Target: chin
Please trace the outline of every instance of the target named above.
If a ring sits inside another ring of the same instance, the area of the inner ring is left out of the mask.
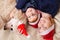
[[[30,22],[36,22],[38,18],[36,18],[29,21]]]

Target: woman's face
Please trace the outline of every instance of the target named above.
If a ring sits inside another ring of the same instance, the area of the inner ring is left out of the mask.
[[[33,8],[28,8],[26,12],[26,16],[27,16],[29,22],[35,22],[37,20],[38,16],[38,15],[35,9]]]
[[[48,18],[41,18],[38,24],[39,33],[40,32],[42,32],[46,30],[50,27],[52,26],[51,20]]]

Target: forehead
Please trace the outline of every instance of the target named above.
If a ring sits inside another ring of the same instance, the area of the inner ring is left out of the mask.
[[[28,12],[36,12],[36,9],[32,8],[28,8],[27,11]]]
[[[26,15],[37,14],[37,11],[35,9],[29,8],[28,10],[27,8]]]

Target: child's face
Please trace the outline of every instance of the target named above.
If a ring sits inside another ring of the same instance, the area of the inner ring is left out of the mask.
[[[38,28],[39,32],[42,32],[46,30],[50,27],[52,26],[52,21],[48,18],[41,18],[38,24]]]
[[[37,11],[33,8],[28,8],[26,12],[26,16],[27,16],[29,22],[35,22],[37,20],[38,16]]]

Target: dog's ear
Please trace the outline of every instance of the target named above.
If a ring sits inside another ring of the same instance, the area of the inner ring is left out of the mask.
[[[2,18],[0,16],[0,29],[2,29],[3,28],[5,23],[4,22]]]

